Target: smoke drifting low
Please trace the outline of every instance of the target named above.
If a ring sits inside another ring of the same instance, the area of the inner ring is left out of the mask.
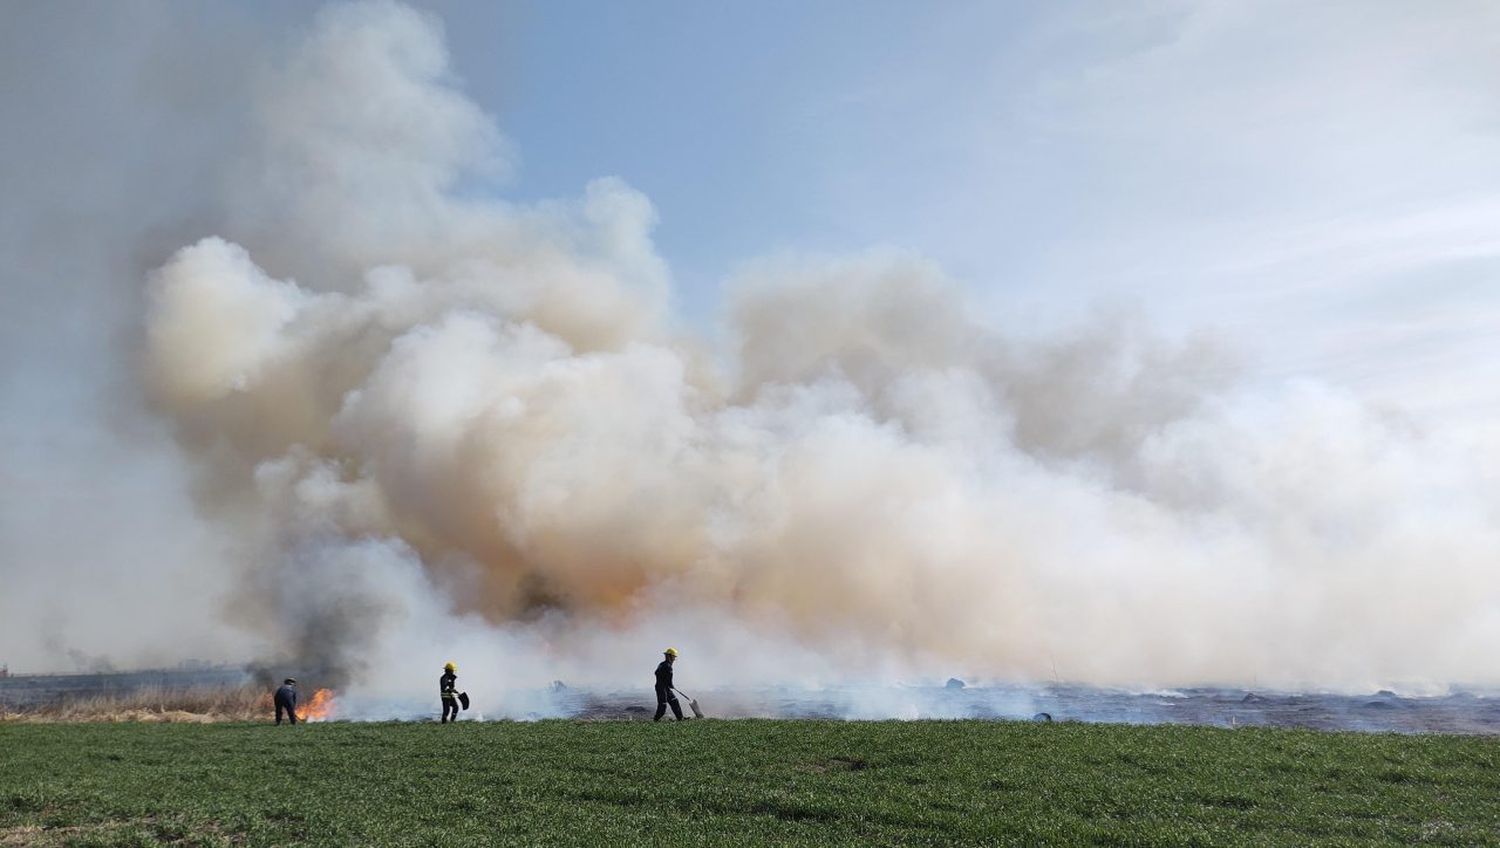
[[[236,542],[235,622],[267,637],[272,655],[327,667],[374,691],[400,676],[418,679],[451,654],[529,685],[555,676],[638,681],[662,644],[679,644],[696,680],[712,683],[920,674],[1166,685],[1212,682],[1361,687],[1399,683],[1491,680],[1500,637],[1500,454],[1494,444],[1426,430],[1321,385],[1249,386],[1211,340],[1161,341],[1134,319],[1105,317],[1053,340],[1012,340],[974,317],[962,289],[921,258],[898,253],[779,259],[748,268],[734,283],[721,347],[672,323],[670,271],[651,243],[651,202],[614,177],[591,183],[579,200],[521,207],[460,192],[465,179],[503,169],[507,154],[497,129],[454,85],[437,22],[399,4],[331,6],[290,58],[258,88],[254,148],[240,164],[224,233],[183,247],[149,277],[146,367],[150,396],[194,466],[197,505]]]

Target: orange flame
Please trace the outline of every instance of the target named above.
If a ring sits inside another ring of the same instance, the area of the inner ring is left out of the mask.
[[[315,691],[310,699],[299,708],[300,718],[304,721],[325,721],[331,719],[334,709],[334,694],[330,689],[320,688]]]

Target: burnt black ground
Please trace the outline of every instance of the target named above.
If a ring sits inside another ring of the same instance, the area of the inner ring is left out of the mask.
[[[1269,727],[1409,733],[1500,734],[1500,697],[1459,691],[1438,697],[1405,697],[1386,691],[1366,695],[1256,692],[1227,688],[1193,688],[1151,693],[1136,693],[1077,686],[1044,687],[849,687],[814,690],[787,688],[705,690],[693,693],[710,715],[725,718],[878,719],[1031,719],[1044,712],[1054,720],[1100,723],[1194,725],[1225,727]],[[569,691],[557,695],[558,710],[563,716],[602,719],[640,717],[649,702],[633,692],[604,694]]]
[[[1386,691],[1362,694],[1269,692],[1223,687],[1208,687],[1142,692],[1065,685],[925,686],[869,685],[811,688],[791,686],[689,689],[711,718],[852,719],[945,719],[1028,720],[1044,712],[1055,720],[1094,723],[1195,725],[1219,727],[1271,727],[1378,732],[1500,735],[1500,692],[1456,689],[1440,696],[1412,697]],[[220,668],[209,671],[163,671],[76,675],[43,675],[0,679],[0,711],[32,709],[70,698],[125,694],[147,688],[183,691],[203,687],[243,685],[249,678],[244,672]],[[512,692],[506,704],[487,703],[481,698],[466,718],[639,720],[649,718],[655,703],[650,688],[611,691],[558,685],[552,688]],[[420,719],[437,713],[436,698],[397,701],[360,699],[357,694],[340,700],[338,717],[359,720]]]

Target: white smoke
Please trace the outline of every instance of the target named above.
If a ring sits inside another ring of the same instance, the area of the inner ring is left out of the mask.
[[[399,697],[454,657],[504,704],[507,690],[559,678],[637,683],[664,644],[677,644],[693,679],[709,684],[960,673],[998,679],[1166,685],[1218,682],[1358,687],[1400,682],[1494,680],[1490,659],[1500,647],[1500,452],[1493,441],[1425,429],[1324,385],[1249,386],[1211,340],[1161,341],[1136,318],[1102,317],[1051,341],[1016,341],[976,318],[960,287],[922,258],[892,252],[765,261],[737,279],[721,350],[673,326],[670,272],[651,244],[652,204],[618,178],[593,182],[580,200],[523,207],[459,192],[466,180],[496,174],[510,157],[491,121],[458,90],[435,19],[389,1],[329,7],[284,65],[261,80],[252,148],[237,170],[223,233],[183,247],[149,277],[146,383],[197,472],[198,506],[235,541],[234,621],[268,638],[272,656],[337,671],[370,695]]]

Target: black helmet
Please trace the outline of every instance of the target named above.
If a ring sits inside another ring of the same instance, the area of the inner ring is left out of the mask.
[[[295,678],[288,677],[284,680],[284,684],[288,685],[292,685],[296,684]]]

